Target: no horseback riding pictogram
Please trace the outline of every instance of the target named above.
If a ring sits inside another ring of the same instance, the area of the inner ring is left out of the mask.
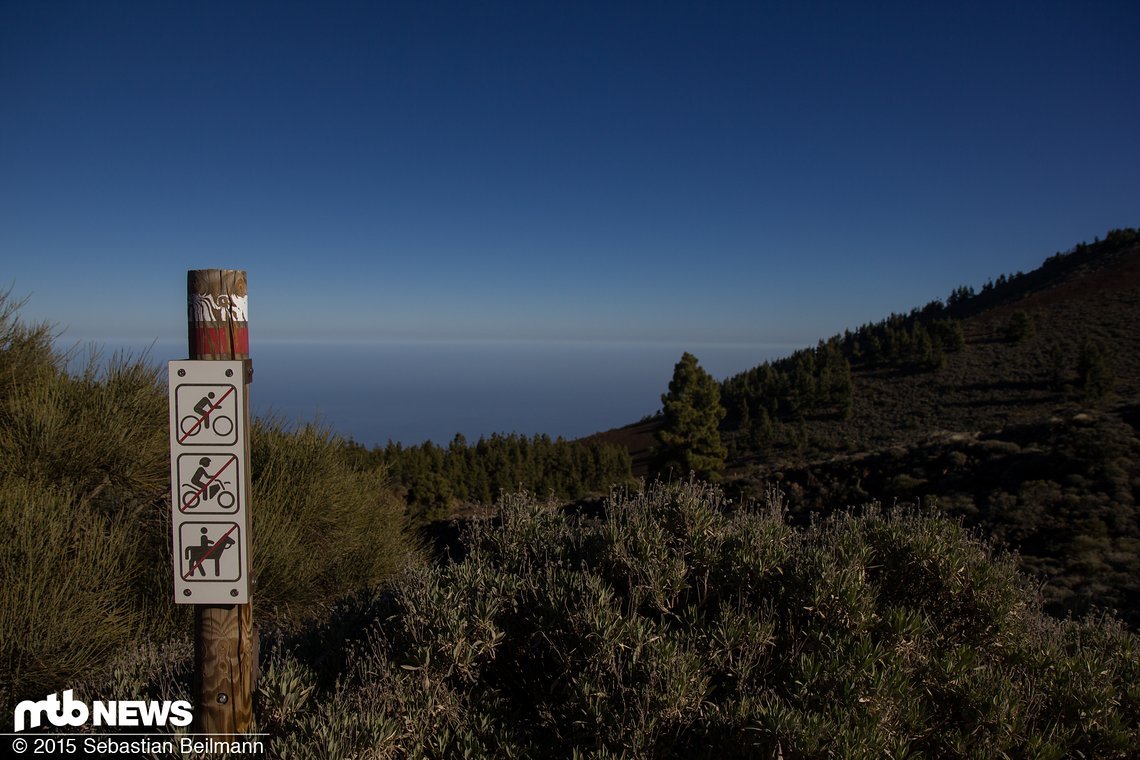
[[[231,522],[185,522],[180,527],[181,580],[187,581],[232,583],[240,579],[242,574],[241,549],[239,544],[240,526]]]

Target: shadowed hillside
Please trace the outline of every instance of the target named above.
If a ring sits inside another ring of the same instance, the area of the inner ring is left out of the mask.
[[[959,286],[946,299],[822,341],[816,346],[729,378],[722,383],[722,401],[728,413],[720,432],[730,451],[725,476],[731,493],[746,496],[762,493],[767,483],[779,483],[787,490],[791,509],[804,515],[877,499],[932,503],[1021,553],[1023,567],[1045,578],[1048,608],[1057,614],[1103,607],[1119,609],[1132,626],[1140,624],[1140,526],[1135,509],[1140,482],[1140,451],[1136,401],[1140,386],[1140,235],[1131,229],[1112,231],[1105,239],[1051,256],[1035,271],[997,278],[977,289]],[[647,475],[660,417],[599,434],[596,438],[625,446],[632,454],[635,475]]]

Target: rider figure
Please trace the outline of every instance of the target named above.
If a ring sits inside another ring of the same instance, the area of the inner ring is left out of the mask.
[[[205,494],[204,500],[212,500],[223,487],[222,483],[216,478],[211,482],[211,475],[207,469],[211,463],[210,457],[202,457],[199,462],[199,466],[193,475],[190,479],[190,483],[198,489],[198,493],[201,494],[205,492],[208,484],[208,493]]]
[[[215,392],[211,391],[192,408],[199,415],[202,420],[203,427],[208,430],[210,427],[210,415],[213,407],[212,400],[215,396]]]

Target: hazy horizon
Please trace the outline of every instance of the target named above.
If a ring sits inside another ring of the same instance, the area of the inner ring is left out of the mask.
[[[703,367],[719,380],[803,346],[675,343],[493,341],[256,341],[251,344],[255,372],[250,394],[253,415],[278,419],[288,424],[319,423],[333,433],[370,447],[394,440],[408,447],[429,440],[444,446],[459,432],[471,442],[496,433],[576,438],[631,423],[658,410],[676,362],[685,350],[698,356]],[[186,358],[185,341],[131,342],[69,342],[61,337],[56,346],[73,352],[72,367],[80,366],[94,347],[105,360],[120,350],[163,367],[167,361]]]

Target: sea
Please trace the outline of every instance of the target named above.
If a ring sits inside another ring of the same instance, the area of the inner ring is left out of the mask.
[[[409,447],[428,440],[444,446],[460,432],[470,443],[497,433],[576,438],[628,424],[657,413],[681,353],[688,351],[718,380],[794,351],[797,346],[769,344],[536,341],[339,341],[308,342],[267,340],[251,345],[255,376],[249,392],[254,416],[271,416],[290,426],[316,422],[329,432],[371,447],[393,441]],[[128,342],[87,343],[73,351],[76,364],[95,347],[105,359],[120,351],[165,368],[167,360],[186,359],[185,341]]]

